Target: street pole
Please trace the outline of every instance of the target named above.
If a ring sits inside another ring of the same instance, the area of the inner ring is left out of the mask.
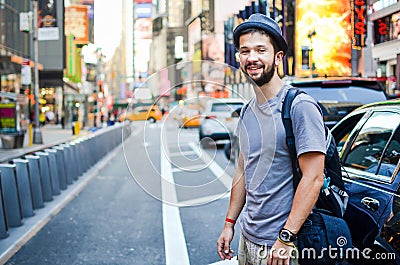
[[[133,15],[132,36],[133,39],[132,40],[133,58],[132,62],[133,80],[133,92],[135,89],[135,55],[135,18],[136,14],[135,7],[135,1],[133,1],[133,7],[132,11]]]
[[[40,127],[39,120],[39,87],[38,58],[38,4],[38,0],[34,0],[33,3],[33,26],[34,34],[33,38],[34,54],[34,106],[35,116],[34,114],[35,123],[35,127],[33,133],[33,144],[43,144],[43,139],[41,131],[39,125]]]

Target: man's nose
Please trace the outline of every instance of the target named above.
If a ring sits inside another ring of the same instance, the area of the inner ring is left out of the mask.
[[[248,60],[249,60],[253,61],[258,60],[258,56],[255,50],[250,50]]]

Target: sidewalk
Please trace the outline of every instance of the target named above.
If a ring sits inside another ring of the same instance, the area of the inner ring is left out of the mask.
[[[29,135],[27,132],[25,135],[23,148],[11,149],[6,149],[2,148],[2,144],[0,140],[0,163],[6,163],[10,160],[31,152],[34,152],[48,147],[66,142],[73,139],[78,138],[88,133],[88,131],[82,129],[79,135],[72,135],[72,129],[68,127],[62,129],[61,125],[56,125],[48,124],[40,128],[42,133],[43,144],[34,144],[31,146],[29,146]]]

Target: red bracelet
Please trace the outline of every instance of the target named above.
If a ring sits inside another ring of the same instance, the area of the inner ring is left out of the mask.
[[[236,222],[236,220],[231,219],[227,217],[226,217],[225,221],[229,223],[235,224]]]

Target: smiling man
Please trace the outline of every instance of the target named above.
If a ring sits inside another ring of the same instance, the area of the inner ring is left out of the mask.
[[[315,204],[323,183],[323,169],[326,150],[325,145],[325,132],[321,110],[316,102],[308,95],[302,94],[296,97],[292,105],[291,114],[297,154],[302,178],[295,192],[293,188],[293,175],[290,156],[286,142],[286,136],[281,117],[282,103],[290,86],[285,84],[278,74],[277,69],[283,63],[283,59],[288,47],[278,24],[270,18],[261,14],[254,14],[245,22],[237,26],[234,32],[234,43],[239,52],[241,70],[253,84],[255,96],[243,109],[237,131],[239,136],[240,150],[238,165],[235,171],[229,205],[223,230],[217,242],[217,250],[221,259],[231,259],[235,253],[230,246],[234,233],[234,226],[238,218],[241,229],[241,234],[238,255],[239,264],[296,264],[297,260],[291,257],[297,234]]]

